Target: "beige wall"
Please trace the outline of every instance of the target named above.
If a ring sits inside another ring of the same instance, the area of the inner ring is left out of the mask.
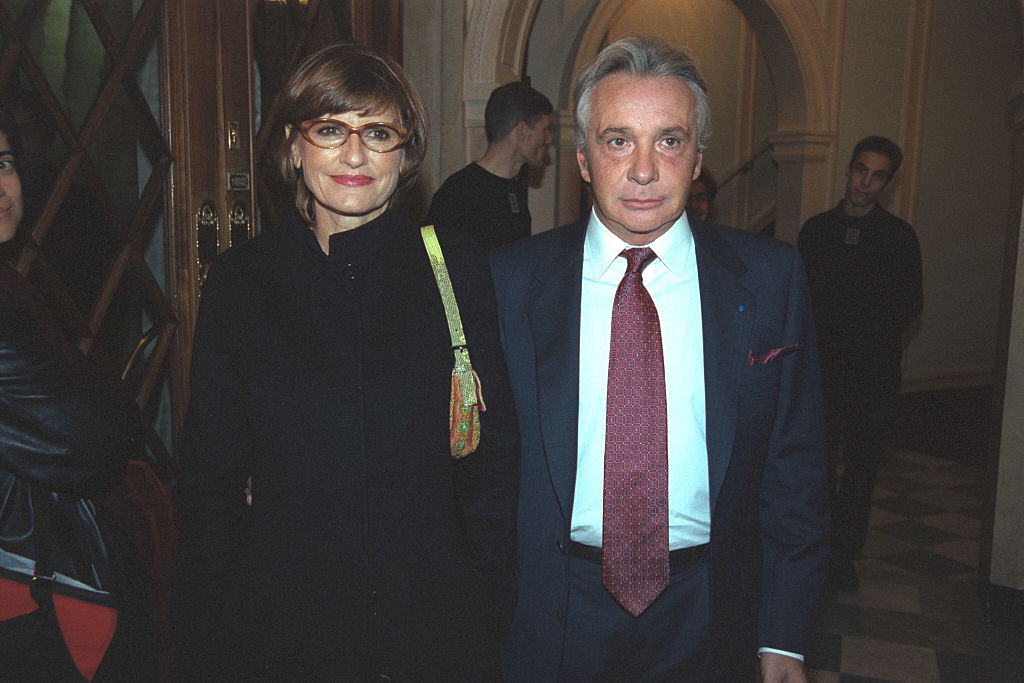
[[[1006,370],[998,379],[995,395],[997,408],[1001,405],[1001,429],[997,444],[997,457],[992,468],[996,476],[996,499],[992,508],[993,522],[986,540],[991,539],[990,581],[994,584],[1024,591],[1024,243],[1021,239],[1021,228],[1024,223],[1024,196],[1024,64],[1020,64],[1010,100],[1009,118],[1014,128],[1011,194],[1013,200],[1012,221],[1008,223],[1004,250],[1006,254],[1003,284],[1003,299],[1000,313],[999,368]],[[1024,11],[1019,19],[1024,26]],[[1023,11],[1024,0],[1020,0]]]
[[[466,14],[464,0],[403,0],[404,67],[424,100],[430,116],[430,129],[427,155],[421,168],[418,182],[402,199],[400,209],[418,221],[427,211],[432,194],[446,177],[465,164],[465,149],[463,93],[463,39]]]
[[[837,168],[833,194],[837,199],[842,196],[845,184],[845,169],[851,149],[859,139],[872,134],[884,135],[902,144],[899,134],[902,113],[900,108],[905,56],[904,49],[908,28],[909,0],[854,0],[846,3],[845,29],[843,40],[840,89],[838,95]],[[898,183],[889,189],[897,190]]]
[[[925,274],[925,306],[920,333],[907,351],[906,376],[926,379],[959,373],[966,380],[990,377],[995,363],[996,336],[1005,229],[1010,220],[1012,140],[1007,109],[1011,86],[1020,70],[1020,11],[1013,0],[976,0],[970,4],[953,0],[935,0],[920,155],[915,225],[921,240]]]
[[[992,552],[990,576],[992,583],[1024,591],[1024,485],[1024,240],[1019,240],[1016,264],[1014,295],[1009,328],[1009,350],[1005,382],[1005,390],[999,451],[996,497],[992,535]]]

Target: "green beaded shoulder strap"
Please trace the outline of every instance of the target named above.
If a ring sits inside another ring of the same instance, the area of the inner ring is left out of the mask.
[[[472,366],[457,301],[454,293],[442,251],[435,232],[434,225],[421,227],[421,234],[442,300],[448,324],[454,358],[454,373],[459,383],[464,410],[478,404],[478,394]]]

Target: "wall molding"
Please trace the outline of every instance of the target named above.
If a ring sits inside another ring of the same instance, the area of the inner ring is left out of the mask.
[[[901,383],[901,389],[903,393],[938,390],[986,385],[992,385],[995,380],[995,369],[990,366],[986,366],[947,372],[929,373],[921,373],[904,376]]]
[[[756,33],[752,29],[747,21],[741,23],[739,70],[739,77],[737,81],[737,116],[735,124],[735,144],[736,154],[731,167],[738,168],[746,163],[750,150],[754,148],[755,120],[757,85],[757,61],[759,50]],[[732,224],[746,228],[750,225],[751,203],[749,173],[742,173],[736,177],[734,213]]]
[[[772,148],[772,158],[780,162],[823,161],[828,158],[828,150],[835,138],[832,134],[822,131],[788,131],[769,134],[767,139]]]
[[[476,0],[473,5],[466,32],[465,42],[466,46],[463,76],[466,101],[481,100],[485,102],[493,88],[522,78],[526,46],[540,0]]]
[[[829,117],[829,128],[834,136],[838,136],[840,108],[842,97],[842,74],[846,27],[846,0],[835,0],[824,7],[823,23],[831,46],[831,69],[829,75],[829,83],[835,96],[831,101],[832,105]],[[822,206],[828,206],[834,204],[833,188],[835,187],[839,152],[836,144],[831,144],[825,170],[825,186],[829,195],[822,198]]]
[[[903,96],[901,102],[900,145],[904,152],[904,161],[901,169],[894,211],[910,224],[915,224],[916,209],[920,176],[920,156],[923,134],[932,21],[934,0],[913,0],[907,34],[907,48],[903,71]]]
[[[1019,631],[1024,630],[1024,590],[1017,589],[990,583],[983,583],[981,591],[984,604],[984,610],[987,621],[992,624],[1000,627]]]

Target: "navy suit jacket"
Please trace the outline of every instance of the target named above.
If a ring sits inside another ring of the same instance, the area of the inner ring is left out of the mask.
[[[738,681],[754,674],[759,645],[806,654],[827,566],[827,475],[816,345],[803,267],[797,250],[787,244],[729,228],[691,221],[696,250],[703,332],[710,492],[712,604],[709,665],[712,677]],[[518,526],[519,584],[517,608],[505,652],[505,673],[512,680],[550,681],[557,676],[564,640],[564,617],[570,591],[568,545],[576,473],[580,326],[583,249],[586,219],[521,241],[491,255],[502,334],[518,414],[522,447]]]

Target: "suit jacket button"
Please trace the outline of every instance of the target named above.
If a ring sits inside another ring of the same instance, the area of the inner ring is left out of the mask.
[[[564,542],[560,540],[558,541],[557,542],[557,546],[559,550],[562,554],[566,554],[567,552],[567,548]]]
[[[344,277],[349,280],[356,280],[359,276],[359,269],[355,265],[351,264],[347,264],[343,269]]]

